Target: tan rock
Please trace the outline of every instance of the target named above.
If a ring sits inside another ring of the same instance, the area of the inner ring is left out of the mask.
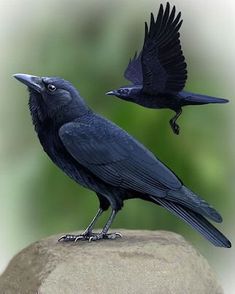
[[[31,245],[20,252],[12,259],[7,268],[0,278],[0,294],[6,294],[105,294],[116,293],[141,294],[145,293],[150,294],[223,294],[222,290],[218,283],[214,273],[205,259],[189,244],[180,236],[174,233],[163,231],[138,231],[120,230],[123,234],[123,239],[97,241],[89,243],[81,240],[77,243],[57,243],[58,236],[53,236],[37,242]]]

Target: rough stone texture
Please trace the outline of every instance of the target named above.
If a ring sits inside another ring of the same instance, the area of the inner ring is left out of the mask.
[[[123,234],[123,238],[115,240],[105,240],[89,243],[82,240],[77,243],[57,243],[58,236],[53,236],[37,242],[24,249],[13,258],[0,278],[0,294],[81,294],[85,293],[94,294],[124,293],[133,294],[153,293],[158,294],[219,294],[223,293],[212,270],[205,259],[189,244],[180,236],[174,233],[163,231],[134,231],[120,230]]]

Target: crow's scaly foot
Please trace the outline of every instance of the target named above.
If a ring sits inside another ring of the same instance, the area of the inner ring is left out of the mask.
[[[113,233],[105,234],[101,232],[101,233],[94,234],[89,238],[89,242],[94,241],[100,240],[103,239],[108,239],[113,240],[117,238],[121,238],[123,236],[119,233],[115,233],[117,232]]]
[[[86,232],[78,235],[66,234],[59,238],[58,242],[78,242],[79,240],[84,241],[88,240],[89,242],[104,239],[109,239],[114,240],[114,239],[122,237],[123,236],[119,233],[111,233],[107,234],[101,233],[88,233]]]
[[[178,135],[179,135],[180,128],[178,124],[175,123],[172,128],[174,133]]]
[[[58,242],[76,242],[80,240],[85,241],[85,240],[89,240],[89,238],[94,234],[86,232],[78,235],[76,235],[69,234],[63,235],[63,236],[59,238]]]
[[[173,121],[175,120],[170,120],[170,125],[172,129],[175,134],[179,135],[180,128],[178,124]]]

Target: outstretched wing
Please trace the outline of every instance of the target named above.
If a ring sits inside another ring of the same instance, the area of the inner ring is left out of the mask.
[[[179,30],[182,24],[181,15],[180,11],[176,17],[175,5],[170,12],[170,6],[168,2],[164,11],[163,6],[161,3],[157,18],[155,21],[152,13],[149,27],[145,22],[145,36],[142,54],[143,87],[143,91],[148,94],[167,93],[176,93],[180,91],[184,88],[187,77],[187,73],[185,59],[182,51],[179,37],[180,37]]]
[[[143,83],[142,67],[141,60],[141,51],[138,56],[137,53],[137,51],[132,59],[131,58],[128,65],[124,73],[124,77],[131,82],[136,85],[139,85]]]
[[[158,160],[143,146],[118,127],[110,122],[98,116],[95,116],[91,123],[87,124],[76,122],[67,123],[60,128],[59,135],[67,151],[82,165],[100,179],[109,184],[145,194],[150,194],[160,197],[164,197],[169,189],[179,189],[182,185],[178,178],[166,167]]]

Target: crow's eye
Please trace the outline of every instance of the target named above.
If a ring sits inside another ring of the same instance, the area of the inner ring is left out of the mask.
[[[56,88],[53,84],[49,84],[48,83],[47,88],[50,92],[54,92],[56,89]]]
[[[119,92],[121,94],[128,94],[129,92],[129,90],[127,89],[120,89]]]

